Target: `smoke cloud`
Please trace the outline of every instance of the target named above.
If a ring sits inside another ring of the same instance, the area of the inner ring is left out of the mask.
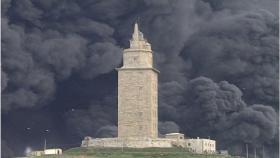
[[[258,104],[252,105],[250,106],[245,103],[242,98],[242,92],[234,85],[224,81],[217,83],[208,78],[202,77],[198,77],[198,78],[191,80],[186,95],[187,99],[185,105],[181,106],[182,115],[181,119],[189,126],[183,126],[186,133],[190,133],[192,135],[200,135],[205,137],[210,136],[215,137],[219,143],[220,146],[234,146],[237,144],[241,146],[246,143],[259,147],[272,141],[277,138],[277,114],[272,107]],[[191,122],[196,119],[196,124]]]
[[[229,18],[214,20],[192,36],[185,46],[182,56],[186,59],[192,61],[192,72],[193,76],[198,76],[203,75],[217,80],[221,80],[225,79],[230,82],[236,84],[239,88],[243,90],[246,101],[252,104],[260,103],[270,105],[278,109],[278,96],[279,92],[278,87],[278,76],[274,74],[279,73],[278,64],[279,56],[277,52],[278,46],[277,40],[278,36],[278,23],[273,15],[263,11],[250,13],[233,16]]]
[[[165,134],[170,133],[174,133],[179,132],[180,128],[177,124],[171,121],[168,121],[164,122],[159,122],[158,126],[159,134],[163,136]]]
[[[5,140],[1,139],[1,157],[5,158],[9,158],[14,156],[14,154],[12,150],[11,150],[7,144],[7,142]]]
[[[90,79],[100,74],[108,73],[118,65],[121,61],[121,49],[110,40],[96,43],[74,32],[72,27],[67,28],[68,32],[63,32],[56,28],[51,28],[40,29],[36,27],[30,29],[23,26],[24,23],[16,25],[11,23],[6,17],[2,17],[2,47],[3,51],[2,63],[3,79],[2,83],[3,87],[3,103],[2,110],[8,110],[14,108],[39,106],[47,103],[54,97],[56,86],[56,82],[67,79],[74,73],[79,73],[83,76]],[[15,7],[11,9],[16,11],[14,18],[28,21],[27,23],[34,23],[43,25],[43,21],[35,21],[41,18],[42,11],[35,7],[31,1],[27,0],[23,1],[15,1]],[[91,32],[106,38],[112,34],[113,30],[105,25],[98,24],[90,21],[82,20],[80,25],[86,25]],[[87,28],[79,28],[82,30]],[[109,31],[109,33],[101,33],[105,32]]]
[[[116,97],[113,97],[109,96],[111,97],[106,97],[101,99],[100,101],[91,103],[91,104],[88,109],[83,109],[73,110],[73,109],[69,111],[65,114],[66,123],[68,124],[69,130],[70,131],[77,135],[82,139],[86,136],[100,137],[104,137],[117,136],[117,130],[116,126],[117,118],[117,109],[116,100],[115,102]],[[70,130],[73,129],[74,127],[74,130]]]

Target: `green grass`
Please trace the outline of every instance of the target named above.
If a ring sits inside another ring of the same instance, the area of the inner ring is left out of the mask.
[[[73,148],[68,150],[64,151],[63,155],[57,156],[43,156],[40,158],[234,158],[232,157],[227,157],[219,155],[214,155],[196,154],[189,152],[185,149],[181,148],[146,148],[142,149],[130,148],[81,148]]]

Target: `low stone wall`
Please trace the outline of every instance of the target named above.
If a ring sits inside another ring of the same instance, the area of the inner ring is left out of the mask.
[[[177,147],[186,148],[191,151],[195,153],[207,153],[211,154],[216,152],[215,143],[217,143],[213,140],[207,139],[184,139],[162,138],[153,139],[147,138],[146,139],[140,138],[130,138],[126,139],[120,138],[96,138],[94,139],[90,137],[85,137],[85,138],[82,142],[81,147],[105,147],[103,148],[109,147],[114,148],[112,147],[122,148],[120,147],[135,148],[152,148],[150,147],[166,148]]]
[[[157,139],[129,139],[111,138],[97,138],[95,139],[89,138],[84,140],[83,139],[81,147],[120,147],[139,148],[157,147],[161,147],[164,148],[173,147],[174,143],[174,140],[170,139],[159,138]]]

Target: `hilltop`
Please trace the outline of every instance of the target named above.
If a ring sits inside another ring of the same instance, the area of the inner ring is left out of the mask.
[[[197,154],[193,153],[190,152],[185,149],[181,148],[147,148],[143,149],[127,148],[74,148],[67,150],[62,154],[64,155],[56,156],[43,156],[43,158],[233,158],[232,156],[216,155]]]

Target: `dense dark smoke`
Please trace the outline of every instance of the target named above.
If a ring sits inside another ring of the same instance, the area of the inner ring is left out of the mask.
[[[169,133],[179,132],[180,128],[177,124],[171,121],[167,121],[163,122],[159,122],[158,127],[159,135],[165,136],[163,135]]]
[[[7,142],[5,140],[1,139],[1,157],[4,158],[10,158],[14,156],[13,152],[7,144]]]
[[[279,58],[277,50],[278,46],[277,38],[278,34],[278,23],[275,16],[270,13],[263,11],[240,14],[227,18],[223,18],[218,20],[214,20],[210,23],[202,27],[200,31],[194,34],[187,43],[182,54],[186,60],[191,60],[192,64],[192,72],[194,76],[203,75],[218,80],[226,80],[237,85],[244,92],[246,101],[252,103],[252,104],[259,103],[267,104],[278,108],[279,99],[278,98],[278,75],[274,75],[279,72],[278,60]]]
[[[106,97],[96,103],[94,103],[90,104],[89,109],[77,110],[71,110],[65,114],[65,118],[67,119],[67,123],[69,128],[69,131],[74,133],[75,134],[79,135],[80,138],[83,138],[85,136],[92,136],[99,137],[104,136],[102,137],[116,136],[117,134],[116,124],[117,120],[117,110],[116,97]]]
[[[217,139],[219,149],[229,149],[232,154],[244,154],[244,143],[253,146],[257,144],[264,145],[268,156],[272,158],[277,157],[278,135],[279,135],[277,119],[279,115],[278,82],[279,66],[278,43],[278,2],[274,0],[165,0],[108,0],[104,1],[96,0],[71,0],[65,1],[47,0],[4,0],[2,4],[2,57],[1,80],[3,121],[2,119],[3,139],[7,141],[4,150],[17,153],[21,152],[25,146],[10,146],[12,141],[23,142],[18,144],[24,144],[27,138],[34,137],[20,134],[21,128],[40,122],[56,129],[54,134],[60,143],[67,143],[71,140],[79,140],[88,135],[96,137],[109,137],[116,136],[117,105],[116,92],[116,74],[113,69],[121,65],[122,49],[128,47],[128,42],[131,37],[133,23],[139,18],[140,28],[151,44],[154,51],[155,66],[161,71],[159,78],[159,133],[164,134],[170,132],[181,132],[190,137],[209,137]],[[17,120],[21,126],[9,125],[10,120]],[[31,117],[43,113],[45,117]],[[25,116],[28,121],[22,121]],[[33,134],[40,138],[39,134]]]
[[[219,143],[219,146],[237,145],[241,146],[247,143],[260,148],[263,144],[268,144],[276,138],[277,134],[277,115],[275,111],[272,107],[257,104],[249,106],[242,99],[242,92],[234,84],[230,84],[226,81],[222,81],[218,83],[213,82],[212,80],[204,77],[198,77],[198,78],[191,80],[187,91],[185,104],[181,106],[180,111],[184,114],[181,118],[187,126],[183,126],[185,132],[191,134],[192,136],[199,135],[206,137],[208,136],[215,137]],[[191,122],[196,119],[195,123]],[[201,129],[199,130],[192,130],[194,129]]]
[[[26,33],[19,26],[8,25],[9,20],[3,19],[2,24],[3,35],[2,36],[2,51],[3,49],[2,60],[3,65],[2,69],[6,75],[8,82],[3,81],[3,87],[8,84],[13,88],[9,90],[9,86],[5,89],[2,98],[3,102],[2,109],[7,109],[19,107],[32,107],[32,106],[45,104],[54,95],[55,89],[55,81],[59,81],[69,77],[73,73],[77,72],[81,73],[84,77],[91,78],[110,71],[120,63],[121,59],[121,50],[113,44],[109,42],[99,42],[91,44],[88,40],[76,34],[64,34],[57,31],[49,30],[44,31],[36,30]]]
[[[92,78],[100,74],[108,73],[121,62],[121,49],[114,44],[114,40],[110,38],[114,30],[107,25],[98,23],[88,19],[79,19],[78,24],[69,24],[62,28],[65,24],[45,20],[41,20],[43,11],[35,7],[33,3],[28,0],[22,1],[14,1],[14,7],[9,8],[13,11],[9,19],[6,17],[2,17],[2,69],[4,75],[3,87],[6,87],[2,96],[2,109],[7,110],[11,108],[39,106],[47,103],[53,96],[55,92],[56,82],[68,78],[74,73],[80,73],[83,77]],[[84,32],[84,29],[89,29],[93,36],[99,36],[98,40],[88,39],[78,32]],[[79,29],[74,26],[81,26]],[[75,28],[78,33],[72,30]],[[53,27],[49,26],[51,24],[55,25]],[[34,25],[39,27],[29,27]],[[13,24],[13,21],[18,24]]]

